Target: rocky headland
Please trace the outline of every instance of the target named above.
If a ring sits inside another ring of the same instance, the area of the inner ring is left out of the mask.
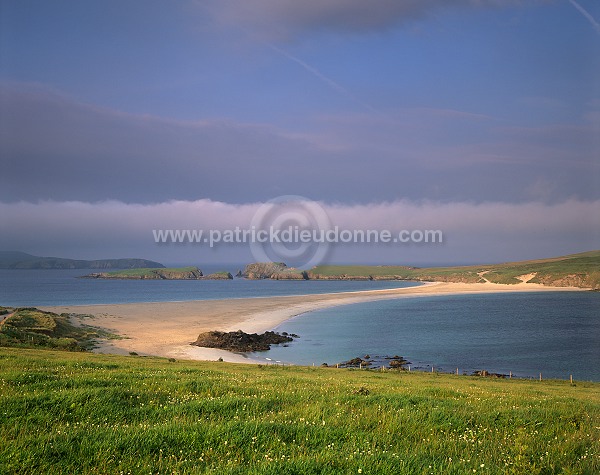
[[[222,272],[214,273],[204,276],[201,270],[196,267],[187,267],[185,268],[173,268],[171,269],[163,268],[127,270],[122,271],[110,272],[92,273],[81,277],[83,278],[96,279],[133,280],[228,280],[234,277],[228,272]]]
[[[286,263],[278,262],[270,262],[266,263],[256,263],[248,264],[243,271],[238,274],[241,277],[254,280],[266,279],[279,280],[307,280],[308,277],[306,272],[293,268],[287,267]]]

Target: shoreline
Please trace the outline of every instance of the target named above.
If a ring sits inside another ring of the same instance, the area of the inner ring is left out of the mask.
[[[422,285],[391,289],[384,289],[290,296],[238,298],[233,299],[135,303],[56,306],[42,306],[38,308],[58,313],[66,313],[94,315],[93,319],[85,318],[85,323],[105,329],[124,338],[115,340],[103,340],[94,352],[103,353],[126,354],[133,352],[143,355],[195,360],[216,360],[220,358],[228,362],[257,364],[261,362],[245,355],[217,349],[198,347],[190,345],[201,332],[216,330],[225,332],[241,330],[247,333],[261,333],[272,329],[289,319],[305,313],[337,306],[391,299],[451,295],[463,295],[487,293],[522,292],[587,291],[587,289],[572,287],[552,287],[529,283],[514,284],[429,282]]]

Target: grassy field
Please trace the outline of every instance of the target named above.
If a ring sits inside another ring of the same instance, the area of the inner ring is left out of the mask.
[[[128,357],[0,347],[0,473],[13,474],[139,474],[254,473],[277,474],[596,474],[600,473],[600,383],[506,380],[426,373],[244,365],[210,362],[169,361],[156,358]]]
[[[488,265],[426,268],[411,268],[400,266],[341,266],[337,265],[317,266],[308,273],[311,278],[318,276],[328,277],[341,276],[364,276],[376,278],[391,277],[396,277],[409,280],[431,280],[459,282],[484,282],[484,278],[494,283],[509,284],[517,284],[521,282],[517,277],[530,274],[536,274],[529,282],[551,285],[600,288],[600,251],[593,251],[584,253],[547,259]]]
[[[196,271],[198,267],[192,266],[176,268],[144,268],[128,269],[116,271],[107,272],[106,275],[117,277],[119,276],[126,277],[151,276],[152,274],[161,273],[167,274],[170,273],[183,273]]]

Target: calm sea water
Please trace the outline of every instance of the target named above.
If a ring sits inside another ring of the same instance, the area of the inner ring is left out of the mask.
[[[415,297],[342,306],[301,315],[282,324],[276,330],[299,334],[301,338],[286,347],[274,347],[271,351],[252,354],[253,358],[308,365],[333,364],[367,354],[380,357],[399,355],[409,359],[412,368],[427,370],[433,365],[436,370],[452,372],[458,367],[461,373],[484,369],[490,371],[524,377],[537,377],[541,371],[544,377],[568,378],[571,373],[576,379],[600,381],[600,293],[586,292],[545,292],[432,297]],[[65,305],[215,299],[309,294],[412,286],[421,284],[408,282],[260,281],[237,279],[230,281],[124,281],[77,279],[87,270],[0,270],[0,305],[21,306]]]
[[[224,281],[124,280],[81,279],[77,277],[90,273],[94,270],[0,270],[0,306],[25,306],[76,305],[114,303],[197,300],[294,295],[416,286],[421,284],[411,282],[339,281],[282,281],[237,279]],[[220,269],[203,269],[206,274]]]
[[[402,356],[409,360],[415,369],[430,370],[433,364],[435,370],[453,372],[458,368],[460,373],[482,370],[524,377],[538,377],[540,372],[547,378],[568,378],[571,373],[575,379],[600,381],[600,293],[588,292],[539,292],[534,293],[496,294],[407,298],[342,306],[305,314],[284,322],[276,330],[301,335],[299,339],[285,347],[273,347],[270,351],[252,354],[255,358],[309,365],[334,364],[359,356]]]

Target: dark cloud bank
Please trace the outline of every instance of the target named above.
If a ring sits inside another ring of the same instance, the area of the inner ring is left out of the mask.
[[[187,122],[129,114],[82,103],[43,88],[5,84],[0,89],[0,201],[72,200],[93,201],[110,199],[141,203],[178,199],[193,200],[204,198],[233,203],[264,201],[283,194],[299,194],[317,200],[365,203],[403,199],[431,199],[449,201],[481,200],[513,202],[536,199],[556,202],[571,198],[596,199],[600,192],[595,181],[598,174],[592,125],[515,128],[502,127],[492,119],[458,112],[423,109],[401,111],[399,117],[375,117],[371,115],[331,116],[322,121],[318,130],[292,134],[273,126],[214,120]]]
[[[365,33],[384,30],[434,14],[438,10],[464,8],[504,7],[526,3],[540,3],[534,0],[525,1],[513,0],[385,0],[370,1],[358,0],[308,0],[304,1],[290,0],[255,0],[251,2],[244,0],[225,0],[213,3],[212,10],[216,17],[225,23],[243,25],[261,36],[282,39],[291,38],[308,32],[331,31],[346,33]]]

